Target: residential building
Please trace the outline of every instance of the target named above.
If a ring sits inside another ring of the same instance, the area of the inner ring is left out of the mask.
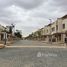
[[[0,41],[3,40],[4,32],[3,32],[5,29],[5,27],[1,25],[0,26]]]
[[[47,42],[59,42],[64,43],[65,41],[65,37],[67,37],[67,15],[66,15],[62,17],[57,19],[55,22],[51,23],[40,29],[33,33],[33,35],[37,36],[35,38],[38,40],[43,40]],[[33,36],[33,38],[34,38],[34,37]]]
[[[55,32],[58,34],[57,37],[57,41],[64,42],[65,40],[66,35],[67,37],[67,15],[64,16],[58,19],[57,20],[56,24],[58,25],[58,30]]]
[[[51,29],[50,27],[51,31],[51,35],[52,42],[59,42],[64,43],[65,39],[65,38],[67,35],[67,25],[66,27],[67,23],[67,15],[66,15],[62,17],[57,19],[56,21],[51,24]],[[50,33],[50,30],[48,30],[49,31]],[[50,38],[49,36],[48,38]],[[47,29],[48,29],[48,28],[47,27]]]

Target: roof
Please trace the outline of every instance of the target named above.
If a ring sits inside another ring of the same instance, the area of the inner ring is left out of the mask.
[[[67,15],[63,15],[65,16],[61,17],[61,19],[66,19],[67,17]]]

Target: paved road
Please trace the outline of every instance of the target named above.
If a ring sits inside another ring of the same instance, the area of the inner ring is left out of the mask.
[[[15,41],[17,42],[11,45],[14,46],[28,46],[26,45],[31,46],[33,45],[34,46],[44,46],[49,45],[47,46],[54,45],[58,45],[56,44],[48,44],[44,41],[38,41],[26,40],[18,40],[20,41]],[[59,43],[59,45],[60,45],[60,44]]]
[[[20,41],[15,41],[17,42],[12,45],[15,46],[24,46],[28,45],[29,46],[34,45],[35,46],[39,45],[39,46],[43,45],[47,45],[46,44],[40,41],[36,41],[28,40],[18,40]]]
[[[8,48],[0,49],[0,67],[67,67],[67,48],[44,48],[46,47],[42,48],[43,47],[36,48],[38,47],[32,48],[34,47],[30,48],[25,48],[27,47],[23,48],[25,47],[20,48],[16,47],[18,48]]]

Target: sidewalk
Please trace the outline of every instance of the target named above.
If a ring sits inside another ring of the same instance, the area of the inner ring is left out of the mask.
[[[66,44],[61,42],[52,42],[52,43],[44,41],[40,41],[43,43],[50,44],[54,46],[66,46]]]
[[[5,47],[5,45],[4,44],[0,44],[0,49]]]
[[[4,42],[5,41],[0,41],[0,48],[4,48],[5,47]],[[10,45],[14,43],[14,41],[7,41],[6,44],[8,46],[12,46]]]
[[[16,41],[6,41],[6,44],[9,45],[14,43]],[[0,41],[0,44],[4,44],[4,41]]]

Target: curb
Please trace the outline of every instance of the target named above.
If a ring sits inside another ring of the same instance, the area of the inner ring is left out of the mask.
[[[67,47],[63,46],[4,46],[7,48],[67,48]]]
[[[5,48],[5,45],[1,44],[0,45],[0,49]]]

